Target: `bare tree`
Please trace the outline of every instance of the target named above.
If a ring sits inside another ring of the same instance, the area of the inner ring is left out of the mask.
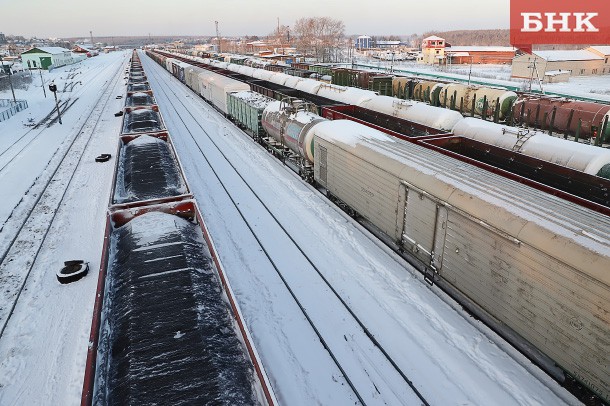
[[[291,45],[289,44],[290,40],[289,27],[284,25],[279,25],[273,32],[268,35],[268,43],[274,45],[279,48]]]
[[[344,45],[343,40],[345,27],[343,22],[329,17],[311,17],[309,18],[302,18],[296,21],[293,31],[296,46],[298,51],[308,56],[314,57],[321,62],[335,62],[341,59],[341,49]]]

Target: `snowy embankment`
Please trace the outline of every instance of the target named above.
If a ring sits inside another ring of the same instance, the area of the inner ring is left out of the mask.
[[[0,299],[0,327],[5,325],[0,340],[0,405],[77,405],[80,399],[99,264],[104,239],[105,219],[115,160],[101,164],[93,160],[100,153],[115,153],[121,121],[112,114],[122,108],[124,101],[115,97],[125,93],[123,74],[128,58],[128,53],[110,53],[45,74],[46,80],[54,77],[59,89],[63,89],[59,77],[66,77],[69,70],[75,68],[82,73],[75,76],[81,83],[71,93],[58,94],[62,99],[70,97],[79,99],[62,117],[63,125],[44,126],[36,144],[26,147],[13,162],[21,162],[19,169],[0,176],[3,213],[13,210],[3,229],[0,234],[14,233],[8,238],[2,237],[2,252],[6,251],[10,241],[17,238],[0,269],[0,289],[4,292]],[[45,100],[39,87],[40,97],[32,94],[31,108],[0,124],[0,133],[16,139],[32,128],[23,126],[31,119],[36,123],[51,110],[49,94]],[[90,274],[77,283],[60,286],[54,273],[63,266],[63,260],[82,259],[89,262]],[[53,172],[54,176],[29,217],[22,217],[27,211],[20,206],[32,206]],[[28,220],[18,236],[15,231]],[[19,201],[16,211],[10,206]],[[20,97],[28,99],[30,91]],[[14,312],[8,312],[14,304]]]
[[[381,368],[371,349],[360,347],[359,332],[349,323],[333,319],[340,310],[322,305],[336,302],[327,288],[317,282],[312,265],[318,269],[430,404],[472,404],[521,405],[578,403],[573,397],[482,325],[461,312],[440,293],[423,282],[421,276],[285,167],[149,58],[142,55],[142,61],[185,171],[190,187],[198,202],[277,396],[283,404],[354,404],[354,395],[310,327],[278,274],[283,275],[334,352],[358,391],[365,395],[370,404],[409,404],[409,399],[388,392],[393,388],[406,389],[406,384],[391,376],[391,369]],[[300,251],[289,245],[285,232],[297,243]]]

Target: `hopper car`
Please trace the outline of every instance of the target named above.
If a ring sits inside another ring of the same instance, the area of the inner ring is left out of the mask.
[[[152,131],[133,131],[127,124],[119,136],[116,165],[108,213],[81,398],[81,405],[156,404],[161,399],[172,404],[180,403],[187,399],[196,403],[255,404],[274,406],[277,401],[246,327],[217,254],[212,240],[189,190],[182,168],[173,148],[169,132],[160,125]],[[156,124],[162,124],[161,114],[155,109],[134,108],[128,100],[124,115],[156,113]],[[131,67],[140,66],[138,55],[134,51]],[[153,92],[148,89],[146,95],[153,97]],[[179,332],[168,335],[167,331]]]

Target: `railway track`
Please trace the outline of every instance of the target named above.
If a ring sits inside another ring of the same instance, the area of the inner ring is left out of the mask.
[[[41,153],[44,157],[44,165],[37,164],[40,169],[40,174],[36,178],[32,177],[26,180],[21,181],[22,185],[26,181],[32,184],[25,184],[26,188],[20,185],[19,194],[23,196],[20,200],[12,199],[13,208],[0,219],[0,254],[3,254],[7,243],[11,240],[21,226],[22,218],[27,215],[32,206],[31,201],[40,195],[42,188],[57,166],[73,140],[72,138],[78,136],[75,132],[64,139],[54,143],[52,155],[45,154],[39,143],[43,138],[44,130],[53,124],[47,122],[55,112],[54,108],[50,113],[38,122],[42,128],[32,128],[15,140],[0,153],[0,174],[3,178],[9,172],[17,173],[21,171],[31,169],[27,159],[21,159]],[[117,65],[111,63],[97,72],[88,83],[93,83],[93,79]],[[75,101],[81,96],[85,89],[83,88],[69,100]]]
[[[0,254],[0,284],[3,290],[3,299],[0,303],[0,338],[1,340],[16,305],[29,277],[49,231],[58,212],[95,131],[103,116],[103,112],[117,89],[117,85],[121,83],[121,70],[125,67],[126,60],[119,64],[114,73],[114,79],[108,82],[106,87],[96,101],[94,106],[80,127],[68,141],[67,146],[63,152],[51,159],[60,161],[47,179],[42,181],[40,185],[41,190],[30,209],[19,217],[25,219],[16,231],[14,236]]]
[[[159,90],[166,98],[179,101],[171,104],[179,123],[190,136],[193,149],[199,152],[246,227],[264,254],[268,266],[272,268],[290,295],[360,403],[364,405],[381,403],[396,404],[429,404],[413,382],[377,340],[306,252],[298,244],[290,233],[248,181],[242,175],[222,148],[206,130],[169,85],[163,83]],[[260,223],[272,224],[275,231],[273,240],[268,240],[261,231]],[[325,293],[324,298],[318,298],[320,303],[313,302],[302,285]],[[205,139],[198,138],[192,130],[198,126]],[[153,69],[149,69],[148,76],[160,77]],[[290,252],[290,262],[285,259],[285,252]],[[224,161],[218,169],[218,159]],[[278,245],[282,246],[281,251],[276,250]],[[296,263],[299,269],[294,270]]]
[[[45,128],[49,128],[58,121],[56,114],[57,114],[55,106],[53,109],[35,124],[26,132],[5,148],[0,154],[0,173],[16,158],[38,138],[43,133]],[[59,104],[61,114],[64,115],[79,99],[78,95],[74,95],[65,100],[61,100]],[[112,65],[108,65],[95,74],[88,82],[92,81],[101,74],[112,67]],[[42,128],[42,130],[38,132],[33,131]]]

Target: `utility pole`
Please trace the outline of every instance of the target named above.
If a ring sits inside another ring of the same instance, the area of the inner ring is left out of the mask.
[[[41,86],[43,90],[44,97],[46,98],[46,90],[44,85],[44,81],[42,75],[42,68],[39,68],[40,75],[41,81]]]
[[[468,86],[470,86],[471,77],[472,69],[473,60],[473,56],[470,57],[471,60],[469,72],[468,82]]]
[[[92,46],[93,49],[95,46],[94,42],[93,41],[92,31],[90,31],[90,38]]]
[[[218,53],[221,53],[221,41],[219,29],[218,25],[218,21],[215,21],[216,34],[218,43]]]

